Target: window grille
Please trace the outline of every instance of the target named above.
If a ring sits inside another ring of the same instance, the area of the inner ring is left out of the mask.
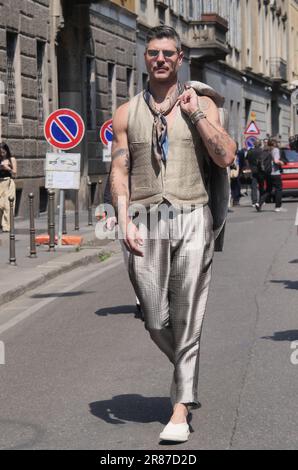
[[[11,122],[16,122],[16,93],[15,72],[15,68],[14,64],[15,60],[16,42],[16,34],[8,32],[7,35],[7,88],[8,110],[8,120]]]

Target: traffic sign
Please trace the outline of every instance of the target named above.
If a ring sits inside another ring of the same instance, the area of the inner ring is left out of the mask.
[[[255,136],[250,136],[246,138],[245,144],[247,149],[250,149],[254,147],[254,144],[257,139]]]
[[[104,146],[108,146],[112,143],[113,137],[112,119],[108,119],[101,127],[100,132],[100,139]]]
[[[244,133],[244,134],[255,135],[259,135],[260,133],[260,131],[257,126],[255,122],[253,121],[251,121],[249,125],[247,127]]]
[[[80,143],[84,136],[85,130],[85,125],[80,115],[74,111],[66,108],[62,109],[59,109],[50,114],[45,123],[44,132],[45,137],[49,144],[61,150],[68,150],[74,148]]]
[[[81,154],[77,153],[76,154],[70,153],[63,153],[47,153],[46,156],[45,168],[46,172],[46,178],[45,187],[49,189],[80,189],[80,168]]]

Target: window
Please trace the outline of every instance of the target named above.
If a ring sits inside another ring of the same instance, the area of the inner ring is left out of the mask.
[[[271,133],[271,108],[269,103],[267,103],[266,106],[266,133],[270,135]]]
[[[248,99],[245,99],[245,123],[246,125],[250,123],[248,122],[250,118],[251,109],[252,101]]]
[[[115,64],[111,63],[108,63],[108,84],[109,104],[109,108],[112,114],[116,109],[116,103],[117,99],[116,90],[116,79],[115,68]]]
[[[95,76],[95,58],[88,56],[86,58],[86,119],[87,129],[90,130],[95,129],[96,125],[96,99]]]
[[[147,7],[147,0],[141,0],[140,3],[141,8],[142,12],[145,12]]]
[[[189,18],[191,18],[191,20],[194,16],[193,0],[189,0]]]
[[[179,3],[179,8],[180,6],[179,10],[179,14],[183,16],[184,16],[184,0],[180,0]]]
[[[15,33],[7,32],[7,86],[8,108],[8,120],[11,122],[17,122],[16,101],[16,83],[15,60],[16,52],[17,36]]]
[[[127,92],[127,96],[130,98],[132,98],[133,94],[133,71],[131,68],[127,68],[126,70],[126,74]]]
[[[38,112],[38,122],[43,124],[45,115],[44,102],[44,98],[46,94],[44,84],[44,73],[45,43],[37,40],[37,90]]]
[[[252,19],[251,2],[248,0],[246,0],[246,4],[247,24],[247,66],[251,67],[251,59],[252,53],[251,55],[252,49]]]
[[[272,100],[271,103],[271,128],[272,134],[273,136],[277,136],[279,134],[280,130],[280,123],[281,113],[281,109],[277,101],[276,100]]]
[[[160,24],[164,24],[165,22],[165,9],[161,6],[159,6],[158,9],[158,13]]]

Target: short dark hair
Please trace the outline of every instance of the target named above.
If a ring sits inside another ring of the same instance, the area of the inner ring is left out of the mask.
[[[147,34],[146,41],[146,48],[150,41],[154,39],[158,39],[167,38],[175,40],[176,44],[177,50],[181,51],[181,41],[180,37],[173,27],[163,25],[161,26],[157,26],[150,29]]]
[[[278,142],[277,139],[273,138],[269,138],[268,141],[268,146],[271,147],[276,147],[278,146]]]

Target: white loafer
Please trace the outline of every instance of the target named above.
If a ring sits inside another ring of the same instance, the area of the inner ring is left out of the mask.
[[[160,436],[160,440],[171,441],[180,442],[184,442],[188,440],[190,432],[189,427],[190,426],[186,423],[175,424],[170,421],[165,427],[163,431],[161,432]]]

